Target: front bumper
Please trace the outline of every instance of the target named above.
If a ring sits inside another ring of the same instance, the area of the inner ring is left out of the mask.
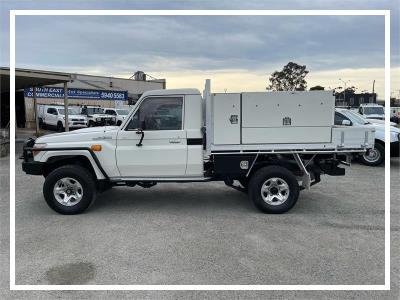
[[[44,173],[44,169],[45,163],[31,160],[32,161],[26,161],[22,162],[22,169],[26,174],[33,175],[43,175]]]
[[[103,119],[99,121],[96,121],[98,120],[94,121],[96,125],[103,126],[107,126],[107,125],[111,126],[116,124],[117,123],[113,120],[107,120]]]
[[[86,123],[82,122],[74,122],[69,124],[69,128],[85,128],[87,127]]]
[[[31,150],[28,149],[30,149],[34,146],[35,140],[36,139],[30,138],[29,139],[25,141],[23,148],[23,154],[21,158],[23,159],[22,165],[22,169],[26,174],[33,175],[43,175],[44,171],[45,163],[43,162],[34,161],[33,154]]]

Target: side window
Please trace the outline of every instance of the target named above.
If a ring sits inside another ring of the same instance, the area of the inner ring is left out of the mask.
[[[334,121],[335,125],[342,125],[342,121],[345,120],[351,121],[347,118],[347,117],[340,113],[336,112],[335,113],[335,119]]]
[[[148,98],[143,101],[128,125],[127,130],[137,129],[140,128],[144,130],[182,130],[182,117],[183,97],[154,97]]]
[[[47,111],[48,114],[57,115],[57,112],[55,108],[48,108]]]

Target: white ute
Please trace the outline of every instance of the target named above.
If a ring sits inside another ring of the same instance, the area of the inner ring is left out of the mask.
[[[58,131],[64,131],[65,127],[65,110],[64,106],[58,105],[38,105],[38,113],[39,125],[42,127],[52,127],[57,128]],[[82,128],[86,127],[87,121],[86,117],[80,114],[79,109],[74,107],[68,107],[68,120],[69,120],[68,124],[70,129]]]
[[[383,120],[385,119],[384,108],[382,105],[372,103],[368,103],[366,104],[360,104],[360,106],[358,110],[359,114],[363,115],[364,118],[371,119]]]
[[[104,114],[110,115],[116,118],[116,125],[119,127],[128,115],[129,114],[129,110],[128,109],[118,108],[103,108]]]
[[[383,164],[385,156],[385,126],[383,120],[371,119],[364,118],[363,116],[353,111],[346,109],[336,108],[335,117],[335,124],[341,124],[345,123],[349,126],[369,126],[375,128],[375,139],[374,148],[369,151],[368,152],[358,156],[359,160],[364,164],[370,166],[378,166]],[[390,130],[390,151],[391,157],[400,157],[400,147],[399,143],[400,139],[400,129],[395,127],[396,123],[391,123]]]
[[[208,79],[203,97],[197,89],[156,90],[144,93],[135,107],[120,126],[88,128],[67,133],[47,135],[34,140],[30,139],[25,142],[22,168],[28,174],[45,176],[44,197],[51,209],[63,214],[74,214],[83,212],[94,200],[97,192],[116,186],[122,185],[149,188],[160,182],[190,182],[223,181],[228,185],[247,193],[249,197],[261,211],[269,213],[283,213],[292,208],[298,199],[300,190],[309,188],[320,181],[322,174],[337,176],[345,174],[345,169],[337,166],[341,163],[348,164],[347,160],[342,162],[339,157],[349,157],[354,153],[364,153],[374,147],[374,129],[368,126],[334,126],[334,95],[328,91],[294,92],[252,92],[215,94],[210,92],[210,83]]]
[[[87,126],[89,127],[100,126],[111,125],[115,125],[116,122],[116,118],[112,116],[105,114],[103,110],[104,109],[99,106],[87,106],[85,105],[81,107],[81,114],[86,116],[87,120]]]

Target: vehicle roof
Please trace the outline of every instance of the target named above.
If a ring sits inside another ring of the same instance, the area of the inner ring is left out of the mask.
[[[171,89],[155,90],[147,91],[141,96],[158,95],[162,96],[169,95],[180,95],[191,94],[200,95],[200,91],[196,89],[193,89],[190,88],[186,89]]]

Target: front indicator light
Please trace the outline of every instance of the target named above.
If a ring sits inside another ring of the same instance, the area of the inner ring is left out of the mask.
[[[97,144],[93,145],[91,145],[91,150],[94,151],[101,151],[102,150],[102,146]]]
[[[48,145],[45,143],[37,143],[36,145],[35,143],[32,149],[32,153],[34,157],[35,156],[41,151],[35,151],[35,149],[41,149],[46,147]]]

